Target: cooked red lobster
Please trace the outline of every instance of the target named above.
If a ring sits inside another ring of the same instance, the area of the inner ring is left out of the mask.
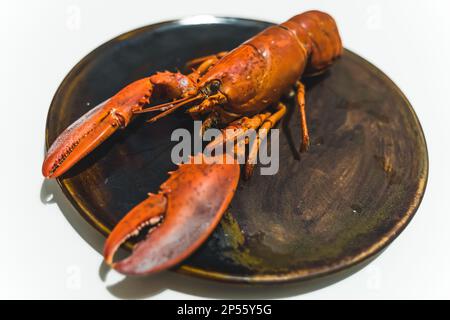
[[[46,178],[56,178],[68,170],[120,128],[124,128],[134,119],[142,114],[160,112],[148,121],[153,122],[183,108],[195,119],[203,119],[202,130],[215,126],[235,129],[236,135],[222,135],[221,139],[213,140],[214,144],[226,142],[251,129],[259,130],[257,143],[252,143],[243,174],[248,177],[252,174],[254,159],[261,141],[266,138],[267,132],[286,114],[286,107],[279,99],[293,88],[297,89],[296,96],[301,117],[301,151],[306,151],[310,145],[305,110],[305,91],[300,79],[303,75],[316,75],[326,70],[344,51],[334,18],[325,13],[313,10],[296,16],[279,25],[269,27],[233,50],[195,59],[186,65],[194,71],[187,75],[169,72],[161,72],[131,83],[112,97],[91,110],[62,132],[49,149],[44,161],[42,171]],[[115,269],[125,274],[148,274],[174,266],[195,251],[211,234],[232,199],[240,177],[240,165],[234,162],[209,161],[203,164],[206,155],[200,154],[191,158],[190,162],[180,165],[161,186],[158,194],[149,194],[148,198],[136,206],[121,220],[108,237],[104,250],[104,259]],[[130,256],[120,262],[113,262],[113,257],[119,246],[149,224],[151,228],[146,238],[135,245]],[[170,102],[154,106],[149,106],[151,98],[166,99]]]

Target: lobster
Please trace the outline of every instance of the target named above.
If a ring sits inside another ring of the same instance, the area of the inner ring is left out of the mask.
[[[295,16],[282,24],[269,27],[231,51],[219,53],[195,59],[186,64],[193,71],[186,75],[179,72],[160,72],[134,82],[88,112],[63,131],[48,150],[42,168],[43,175],[47,178],[58,178],[119,129],[125,128],[132,120],[141,115],[156,112],[160,112],[149,119],[150,124],[184,107],[187,113],[195,119],[203,119],[202,131],[211,127],[232,128],[236,134],[222,136],[212,141],[215,145],[229,141],[251,129],[258,130],[258,140],[250,148],[244,171],[245,178],[251,177],[256,155],[261,142],[286,113],[286,106],[280,102],[281,97],[296,88],[296,99],[300,112],[301,134],[301,152],[307,151],[309,143],[305,104],[305,87],[300,81],[302,76],[312,76],[322,73],[342,54],[343,48],[336,24],[332,17],[320,11],[309,11]],[[195,251],[211,234],[233,197],[241,175],[239,163],[219,160],[226,155],[209,156],[199,153],[178,167],[162,185],[156,194],[149,193],[147,198],[132,209],[115,227],[107,239],[104,248],[104,260],[120,273],[137,275],[153,273],[176,265]],[[123,260],[114,262],[113,257],[120,246],[147,226],[150,228],[145,238],[134,245],[132,253]],[[150,99],[166,99],[166,103],[150,106]]]

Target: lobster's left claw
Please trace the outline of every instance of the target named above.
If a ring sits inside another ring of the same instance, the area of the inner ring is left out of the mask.
[[[97,106],[81,117],[61,133],[59,137],[52,144],[48,151],[42,167],[42,173],[47,178],[56,178],[65,172],[109,137],[119,128],[127,126],[133,116],[133,112],[148,101],[153,89],[152,85],[148,77],[136,81],[124,88],[111,98]]]
[[[169,268],[179,263],[190,255],[204,242],[214,229],[232,199],[239,180],[240,170],[239,163],[209,163],[196,164],[192,163],[181,165],[161,187],[159,194],[150,194],[148,198],[132,209],[118,224],[107,239],[104,250],[104,257],[106,262],[119,272],[131,275],[140,275],[152,273]],[[113,256],[120,245],[132,236],[138,234],[141,228],[150,224],[151,228],[145,240],[136,244],[131,255],[124,260],[114,263]],[[206,156],[199,155],[193,159],[201,160]]]

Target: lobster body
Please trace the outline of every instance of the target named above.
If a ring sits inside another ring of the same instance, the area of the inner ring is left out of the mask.
[[[252,115],[260,112],[280,99],[282,95],[287,93],[301,76],[306,69],[308,73],[318,74],[327,68],[342,52],[342,46],[335,22],[328,14],[316,11],[312,11],[295,16],[282,24],[264,30],[235,49],[225,56],[200,79],[199,87],[205,86],[212,81],[217,80],[221,82],[220,90],[227,98],[227,102],[224,106],[225,110],[242,115]]]
[[[313,75],[323,72],[343,52],[342,43],[333,18],[327,14],[317,11],[311,11],[293,17],[280,25],[269,27],[228,53],[221,53],[196,59],[187,64],[194,67],[191,74],[185,75],[178,72],[161,72],[133,82],[83,116],[62,132],[49,149],[42,167],[43,175],[48,178],[56,178],[63,174],[120,128],[124,128],[135,118],[145,113],[161,112],[148,121],[153,122],[185,106],[192,117],[205,119],[201,129],[218,126],[235,129],[235,133],[229,135],[225,132],[208,145],[209,147],[237,139],[250,129],[259,129],[256,142],[251,145],[244,173],[245,178],[251,176],[260,143],[266,138],[267,132],[286,114],[286,107],[279,101],[292,87],[296,86],[302,133],[301,151],[305,151],[309,145],[303,86],[299,80],[304,74]],[[168,268],[178,263],[195,251],[214,229],[233,197],[240,175],[240,166],[236,163],[221,163],[228,156],[199,154],[192,158],[192,162],[180,166],[161,187],[157,194],[152,194],[130,211],[114,229],[106,241],[104,253],[105,261],[117,270],[126,274],[147,274]],[[151,228],[147,238],[136,245],[130,257],[117,263],[113,261],[114,254],[122,243],[150,224]],[[154,106],[146,106],[154,96],[174,101]],[[206,163],[197,164],[196,159]]]

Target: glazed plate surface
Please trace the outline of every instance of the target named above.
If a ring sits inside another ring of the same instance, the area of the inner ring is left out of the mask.
[[[308,117],[312,145],[309,152],[299,155],[299,116],[293,99],[286,98],[289,112],[280,125],[280,157],[278,174],[270,176],[261,176],[258,169],[250,181],[241,180],[236,195],[217,229],[203,246],[175,270],[203,277],[232,282],[268,283],[298,280],[335,272],[359,263],[381,250],[403,230],[419,206],[427,182],[428,160],[425,139],[419,122],[410,104],[397,87],[378,69],[350,51],[346,52],[325,75],[305,80]],[[66,77],[56,93],[49,111],[46,130],[47,148],[65,128],[88,110],[111,96],[127,84],[158,71],[183,69],[184,63],[193,58],[232,49],[270,24],[265,22],[231,18],[197,17],[147,26],[124,34],[102,45],[80,61]],[[169,157],[175,142],[171,142],[171,133],[176,128],[193,129],[192,120],[182,112],[150,125],[145,123],[146,116],[136,120],[125,130],[119,132],[78,164],[58,181],[65,194],[81,215],[100,232],[107,235],[115,224],[136,204],[145,199],[148,192],[156,192],[160,184],[167,179],[167,172],[176,168]]]

